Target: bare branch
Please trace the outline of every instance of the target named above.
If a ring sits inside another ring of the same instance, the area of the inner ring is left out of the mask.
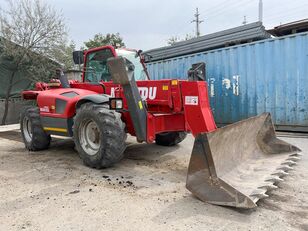
[[[9,6],[7,11],[2,11],[0,15],[0,36],[7,40],[11,43],[12,42],[22,47],[27,51],[33,51],[37,53],[46,54],[56,46],[66,41],[67,34],[62,13],[57,12],[54,8],[40,0],[18,0],[20,1],[7,0]],[[5,50],[11,55],[15,56],[16,52],[12,49],[12,45],[6,44],[8,49]]]

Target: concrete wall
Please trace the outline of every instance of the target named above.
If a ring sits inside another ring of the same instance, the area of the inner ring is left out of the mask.
[[[11,99],[9,103],[9,108],[8,115],[6,120],[6,124],[10,124],[19,123],[19,116],[21,111],[24,107],[32,104],[34,102],[30,101],[25,101],[19,98],[15,99]],[[0,121],[2,120],[4,112],[5,106],[5,101],[4,99],[0,99]]]
[[[81,71],[69,70],[70,71],[66,71],[65,73],[67,76],[68,80],[76,80],[81,81],[82,79],[82,73]]]

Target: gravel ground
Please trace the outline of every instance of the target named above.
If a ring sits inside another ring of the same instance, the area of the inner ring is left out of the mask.
[[[189,136],[181,144],[174,147],[160,147],[155,145],[137,144],[132,138],[128,138],[128,146],[125,159],[114,167],[103,170],[96,170],[85,167],[79,158],[70,139],[55,139],[49,150],[32,153],[25,150],[18,130],[12,130],[15,126],[0,129],[0,230],[122,230],[260,230],[308,230],[308,152],[308,137],[283,137],[283,139],[300,147],[304,155],[295,168],[279,185],[279,189],[272,191],[270,197],[258,202],[259,206],[252,210],[241,210],[207,204],[196,199],[185,188],[185,182],[188,163],[193,142],[193,138]]]

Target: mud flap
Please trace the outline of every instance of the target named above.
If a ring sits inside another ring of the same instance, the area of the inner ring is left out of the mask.
[[[275,183],[283,181],[282,177],[288,174],[286,171],[290,170],[299,156],[300,149],[292,145],[277,138],[270,114],[264,113],[259,116],[253,117],[218,129],[213,132],[200,134],[196,137],[189,165],[186,186],[196,197],[203,201],[214,204],[221,205],[244,208],[252,208],[257,206],[256,202],[260,199],[267,197],[266,191],[276,188]]]

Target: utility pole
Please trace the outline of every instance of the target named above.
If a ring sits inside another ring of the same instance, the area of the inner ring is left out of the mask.
[[[196,8],[196,13],[194,14],[195,18],[195,19],[191,21],[191,23],[195,22],[196,24],[196,37],[199,37],[200,35],[200,30],[199,25],[204,21],[199,19],[200,14],[199,13],[198,8]]]
[[[259,21],[262,22],[263,22],[263,4],[262,0],[259,0]]]
[[[242,23],[244,25],[248,24],[247,23],[246,16],[245,14],[244,19]]]

